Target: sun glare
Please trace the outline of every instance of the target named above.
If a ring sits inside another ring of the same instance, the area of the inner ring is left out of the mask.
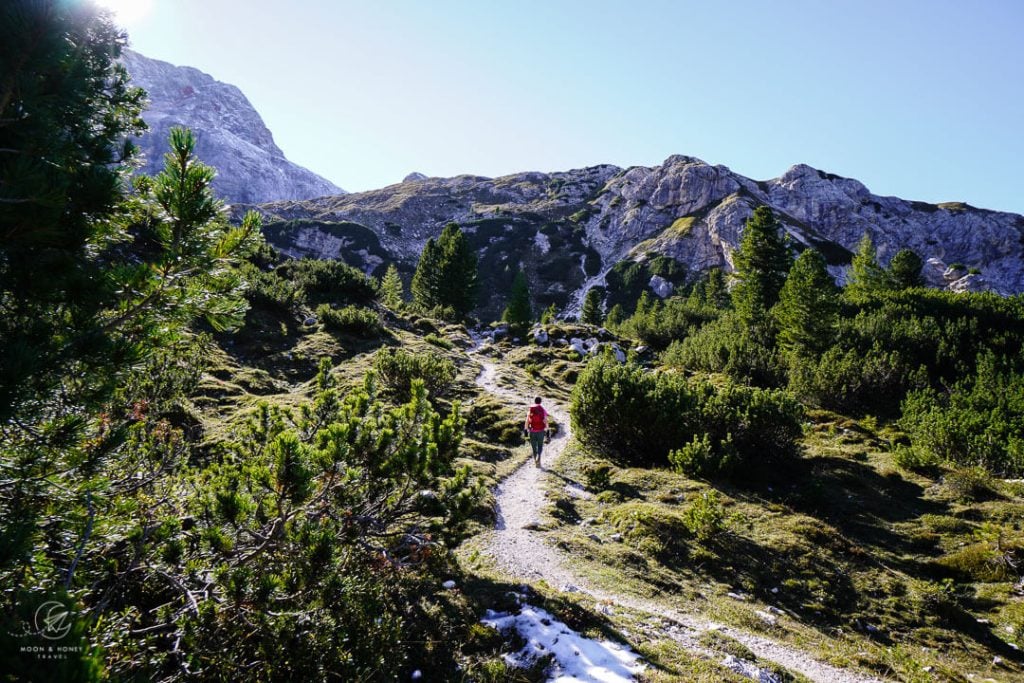
[[[121,25],[127,27],[132,25],[144,19],[151,11],[155,0],[94,0],[96,4],[109,10],[113,13],[117,22]]]

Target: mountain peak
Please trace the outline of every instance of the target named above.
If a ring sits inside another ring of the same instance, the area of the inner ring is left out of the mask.
[[[308,170],[289,161],[275,142],[269,129],[240,89],[233,85],[218,81],[210,75],[192,67],[178,66],[125,49],[121,60],[135,84],[147,91],[149,103],[142,116],[151,129],[138,142],[145,156],[142,172],[152,174],[162,170],[164,153],[168,151],[168,131],[175,126],[191,127],[197,138],[197,154],[202,161],[217,168],[218,174],[213,183],[214,191],[231,203],[258,203],[287,199],[300,200],[345,192],[338,186]]]

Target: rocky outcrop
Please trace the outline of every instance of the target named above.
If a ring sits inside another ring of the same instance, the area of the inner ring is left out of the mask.
[[[323,178],[287,160],[259,115],[238,87],[221,82],[194,68],[180,67],[126,50],[122,59],[135,84],[148,92],[149,104],[142,116],[151,129],[138,142],[146,157],[142,172],[152,174],[163,168],[163,156],[168,150],[168,133],[173,126],[187,126],[197,135],[197,153],[201,160],[218,170],[213,185],[216,192],[229,202],[257,203],[291,199],[299,200],[344,192],[340,188]]]
[[[691,157],[672,156],[659,166],[623,169],[607,165],[556,173],[522,173],[493,179],[476,176],[413,179],[375,191],[296,202],[277,202],[259,207],[271,224],[302,220],[293,231],[323,231],[346,221],[361,225],[378,235],[382,251],[410,270],[425,242],[452,220],[461,224],[478,250],[489,277],[484,312],[499,311],[513,273],[522,266],[527,272],[535,302],[544,308],[549,302],[574,311],[587,287],[603,285],[610,267],[625,259],[644,261],[662,254],[678,261],[694,276],[713,267],[732,270],[732,254],[740,242],[745,222],[759,204],[771,206],[797,248],[814,247],[823,253],[836,280],[844,281],[853,251],[864,233],[871,234],[883,266],[901,248],[911,248],[927,261],[923,272],[929,284],[959,291],[989,289],[1006,294],[1024,292],[1024,216],[979,209],[961,203],[931,204],[873,195],[862,183],[797,164],[778,178],[759,182]],[[657,295],[668,295],[667,281],[647,276]],[[952,263],[964,270],[954,279],[945,276]],[[307,255],[329,257],[337,255],[310,250]],[[318,243],[307,235],[306,244]],[[358,255],[344,255],[358,262]]]

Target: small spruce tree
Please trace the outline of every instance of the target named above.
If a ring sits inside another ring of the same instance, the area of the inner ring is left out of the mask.
[[[798,356],[818,356],[831,345],[838,322],[838,299],[835,285],[827,270],[824,258],[815,249],[807,249],[796,260],[780,293],[779,301],[772,311],[779,327],[778,344],[780,348]]]
[[[448,223],[438,240],[438,246],[441,251],[440,289],[442,305],[451,306],[459,317],[465,317],[476,307],[479,284],[477,258],[466,237],[457,224]]]
[[[423,311],[430,311],[438,307],[450,307],[458,317],[462,318],[468,315],[476,305],[478,286],[477,259],[464,234],[456,223],[451,223],[446,226],[437,240],[428,239],[421,254],[411,285],[414,304]]]
[[[583,302],[581,314],[581,323],[598,326],[602,325],[604,321],[601,297],[599,291],[595,288],[589,288]]]
[[[390,264],[383,278],[381,279],[380,288],[381,299],[385,306],[393,310],[397,310],[401,308],[404,300],[404,290],[402,282],[395,265]]]
[[[532,321],[532,310],[528,285],[525,273],[521,269],[516,275],[512,284],[509,302],[503,313],[503,320],[516,327],[524,327]]]
[[[734,255],[736,285],[732,292],[733,303],[741,318],[748,324],[761,321],[776,302],[793,260],[782,234],[781,225],[769,207],[759,206],[746,224],[740,247]]]
[[[857,250],[852,260],[849,281],[845,290],[847,295],[858,297],[886,289],[888,284],[886,274],[877,261],[876,252],[873,242],[869,233],[865,232],[858,245]]]
[[[411,284],[411,291],[414,303],[419,310],[428,311],[440,304],[439,282],[441,253],[434,238],[429,238],[425,244],[420,256]]]
[[[906,289],[924,286],[922,274],[923,262],[919,255],[910,249],[902,249],[895,254],[890,262],[888,272],[890,284],[894,289]]]

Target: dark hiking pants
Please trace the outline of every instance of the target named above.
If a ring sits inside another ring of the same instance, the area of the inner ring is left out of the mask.
[[[534,457],[537,458],[541,457],[545,439],[545,431],[538,431],[536,432],[529,432],[529,438]]]

